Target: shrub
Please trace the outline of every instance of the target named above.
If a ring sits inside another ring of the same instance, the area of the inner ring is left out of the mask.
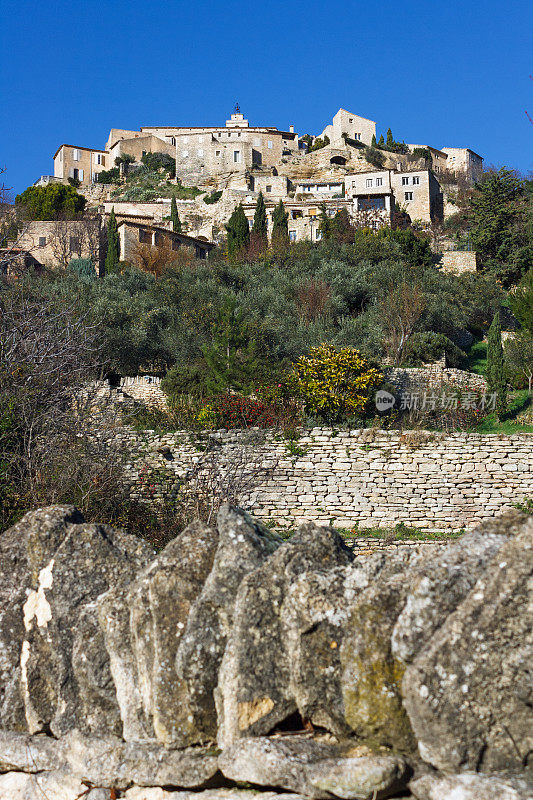
[[[60,216],[74,216],[84,211],[87,202],[86,198],[78,194],[73,186],[55,183],[45,186],[35,186],[29,187],[21,194],[15,197],[15,206],[22,211],[27,218],[33,220],[51,220],[56,219]]]
[[[311,348],[308,356],[302,356],[297,362],[293,372],[289,379],[289,383],[296,395],[302,399],[307,413],[319,416],[328,422],[334,422],[355,415],[363,415],[368,412],[371,398],[384,378],[359,351],[349,348],[338,350],[327,344],[323,344],[318,347]]]
[[[365,157],[368,163],[377,168],[382,168],[385,162],[385,158],[383,154],[376,148],[372,147],[367,147],[365,150]]]
[[[203,199],[203,201],[207,204],[213,204],[219,201],[222,196],[222,192],[223,191],[219,190],[218,191],[214,191],[209,195],[205,195]]]
[[[176,174],[176,165],[175,158],[166,153],[150,152],[142,156],[141,161],[150,171],[155,171],[162,169],[169,173],[169,177],[174,178]]]
[[[84,279],[90,281],[96,278],[95,266],[93,262],[90,258],[78,258],[76,259],[71,259],[69,263],[69,270],[77,274]]]
[[[445,335],[431,331],[413,333],[404,350],[402,364],[406,366],[416,367],[424,363],[434,363],[446,355],[447,365],[451,367],[462,369],[466,367],[468,360],[466,354]]]
[[[96,174],[95,178],[96,182],[103,184],[116,184],[120,179],[120,172],[118,167],[114,167],[108,170],[104,170]]]

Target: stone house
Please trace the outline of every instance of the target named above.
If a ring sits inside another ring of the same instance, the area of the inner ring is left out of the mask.
[[[320,138],[328,137],[332,145],[337,145],[343,141],[343,134],[346,134],[348,138],[370,146],[372,141],[372,137],[376,135],[376,123],[373,121],[360,116],[341,108],[334,116],[331,124],[327,125],[320,135]]]
[[[283,176],[256,174],[252,173],[249,179],[250,190],[258,194],[261,190],[266,199],[271,198],[281,199],[286,198],[293,189],[293,185],[287,176]]]
[[[327,197],[331,198],[337,196],[344,197],[345,189],[343,179],[299,179],[295,181],[295,194],[316,198],[323,198]]]
[[[53,157],[54,163],[54,176],[66,182],[69,178],[80,181],[81,186],[90,186],[95,180],[95,176],[100,172],[110,168],[109,155],[105,150],[100,150],[79,146],[75,146],[63,144],[57,150]]]
[[[448,156],[445,152],[428,145],[412,144],[408,144],[407,146],[412,153],[415,149],[424,149],[429,151],[432,159],[432,170],[437,174],[444,172],[448,169]]]
[[[43,221],[32,221],[25,225],[22,232],[17,241],[17,246],[27,252],[42,266],[53,268],[66,268],[72,258],[91,258],[98,272],[103,253],[100,216],[71,220]]]
[[[447,169],[456,174],[463,174],[473,183],[480,179],[483,171],[483,158],[478,154],[468,148],[459,148],[443,147],[442,150],[447,156]]]
[[[193,248],[197,259],[207,259],[210,252],[215,246],[212,242],[172,231],[168,228],[161,225],[149,224],[129,219],[122,219],[118,224],[118,228],[120,248],[120,261],[132,261],[135,257],[138,246],[144,244],[154,247],[169,246],[172,250],[176,251],[183,247]]]
[[[372,212],[380,222],[390,224],[395,206],[399,206],[405,209],[413,221],[418,220],[429,223],[442,219],[442,195],[439,184],[431,170],[420,170],[399,171],[389,170],[375,170],[349,175],[345,177],[346,196],[353,201],[353,214],[360,212]]]

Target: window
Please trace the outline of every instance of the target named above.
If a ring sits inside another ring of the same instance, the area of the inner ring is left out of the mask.
[[[420,180],[419,176],[413,176],[412,181],[413,185],[418,185],[420,184]]]
[[[142,157],[146,156],[147,152],[148,151],[144,150],[142,152]]]
[[[266,188],[266,192],[269,193],[272,191],[272,187],[271,185],[267,185]]]
[[[176,141],[175,137],[171,137],[171,144],[175,146],[176,145]]]
[[[273,142],[270,140],[268,140],[267,145],[268,149],[272,149],[273,147]]]
[[[402,185],[408,185],[409,183],[409,177],[407,176],[403,176],[402,179]]]
[[[202,148],[199,148],[198,151],[198,156],[201,157],[203,156],[204,152]]]
[[[353,122],[353,118],[349,118],[349,124],[352,124]]]
[[[73,149],[72,158],[75,161],[79,161],[80,159],[80,151],[77,149]]]
[[[45,247],[46,245],[46,237],[39,237],[39,247]]]
[[[219,131],[217,135],[218,135],[219,139],[221,137],[222,133]]]
[[[105,156],[102,154],[96,154],[95,157],[96,164],[99,165],[105,166]]]
[[[296,241],[296,230],[289,230],[289,241]]]
[[[241,132],[238,132],[237,135],[239,137],[241,137]]]
[[[233,162],[236,163],[241,163],[241,152],[237,150],[236,149],[233,153]]]
[[[367,178],[366,181],[366,187],[369,188],[373,186],[373,179],[371,178]]]
[[[376,178],[376,187],[384,185],[383,184],[383,179],[381,178]]]
[[[356,182],[354,179],[352,182],[352,188],[355,188],[356,186]]]
[[[320,241],[322,238],[322,233],[321,231],[317,229],[315,233],[315,239],[316,241]]]
[[[145,244],[151,244],[152,242],[152,235],[151,231],[140,228],[139,231],[139,242]]]
[[[221,151],[220,150],[216,150],[215,153],[216,157],[220,157],[221,153]]]
[[[413,200],[413,192],[411,191],[407,191],[403,194],[405,194],[405,199],[406,201],[410,201]]]
[[[259,137],[255,137],[253,141],[254,141],[254,146],[257,147],[261,146],[261,140]]]
[[[355,133],[354,136],[355,139],[359,141],[361,140],[361,133]]]

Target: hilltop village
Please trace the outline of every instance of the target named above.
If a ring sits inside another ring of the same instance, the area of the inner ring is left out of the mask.
[[[395,142],[391,130],[379,135],[375,122],[341,108],[319,135],[299,135],[291,123],[285,131],[273,126],[252,126],[237,105],[223,127],[142,126],[139,130],[112,129],[102,150],[79,144],[60,144],[53,156],[53,175],[41,175],[35,187],[56,183],[71,184],[87,199],[87,210],[93,209],[104,223],[113,209],[118,221],[122,260],[138,243],[155,244],[169,238],[170,246],[192,245],[198,257],[206,257],[211,246],[223,242],[227,220],[240,203],[251,227],[259,192],[265,199],[268,231],[272,231],[272,213],[281,199],[288,216],[289,241],[319,241],[322,235],[320,220],[345,208],[353,225],[375,228],[394,225],[398,217],[422,229],[441,224],[446,217],[456,212],[455,198],[460,188],[470,188],[483,172],[483,158],[469,148]],[[29,225],[19,246],[32,254],[32,258],[49,265],[59,261],[57,242],[53,242],[56,223],[43,221]],[[75,233],[67,238],[73,249],[69,256],[94,256],[94,246]],[[171,235],[171,199],[175,198],[180,221],[179,234]]]

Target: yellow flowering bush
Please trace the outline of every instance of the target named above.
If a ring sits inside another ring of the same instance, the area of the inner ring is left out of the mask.
[[[197,415],[196,420],[199,425],[206,428],[213,427],[216,423],[216,413],[212,405],[208,404],[203,406]]]
[[[350,348],[337,349],[331,345],[324,343],[317,347],[311,348],[308,355],[299,358],[290,377],[289,382],[292,389],[303,401],[307,413],[317,415],[329,422],[337,421],[344,417],[364,415],[369,409],[371,399],[383,380],[382,374],[357,350]]]

